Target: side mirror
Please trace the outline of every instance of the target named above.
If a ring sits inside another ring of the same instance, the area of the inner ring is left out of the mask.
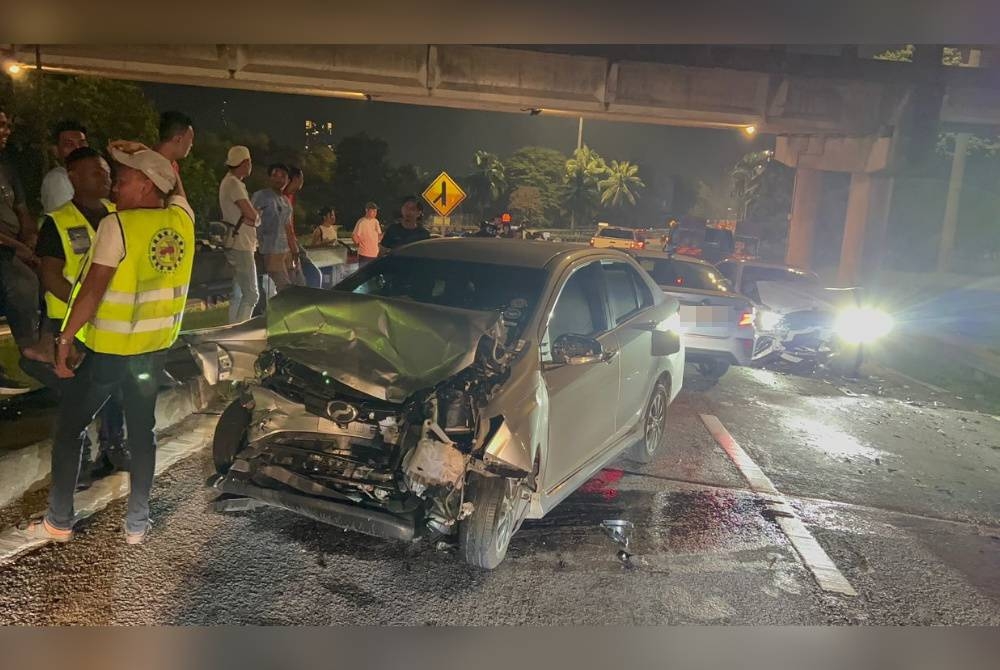
[[[552,347],[552,363],[568,365],[584,365],[596,363],[605,359],[603,348],[599,342],[593,338],[572,334],[565,334],[557,338]]]

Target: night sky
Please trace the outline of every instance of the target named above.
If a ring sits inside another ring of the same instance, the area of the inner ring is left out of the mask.
[[[489,112],[224,89],[157,84],[141,84],[159,110],[178,109],[191,115],[198,127],[214,131],[223,127],[222,109],[228,122],[246,130],[266,132],[280,144],[295,146],[302,144],[304,120],[334,121],[334,140],[363,131],[388,141],[392,163],[412,163],[431,173],[442,169],[458,176],[470,172],[473,153],[480,148],[505,156],[522,146],[541,145],[569,153],[576,147],[577,119],[496,112]],[[751,141],[736,130],[697,129],[654,125],[584,120],[584,142],[608,160],[629,160],[661,175],[682,174],[706,181],[717,192],[726,193],[728,169],[747,151],[768,146],[767,137]]]

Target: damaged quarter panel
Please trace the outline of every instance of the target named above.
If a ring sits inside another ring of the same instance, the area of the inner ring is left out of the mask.
[[[261,316],[240,323],[218,327],[181,332],[177,346],[187,346],[208,384],[214,385],[222,381],[242,381],[255,377],[255,364],[258,357],[267,347],[267,335],[265,317]]]

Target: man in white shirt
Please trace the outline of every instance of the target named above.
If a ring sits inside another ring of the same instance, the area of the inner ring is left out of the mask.
[[[382,238],[382,232],[380,224],[377,218],[378,208],[374,202],[368,202],[365,207],[365,215],[356,222],[352,237],[357,246],[359,258],[359,265],[363,266],[379,256],[379,244]]]
[[[86,128],[76,121],[66,120],[56,125],[52,133],[52,150],[60,165],[49,171],[45,176],[42,183],[40,196],[44,212],[52,212],[66,204],[73,198],[74,190],[64,165],[66,157],[77,148],[89,146]]]
[[[229,323],[239,323],[251,317],[259,299],[258,281],[254,255],[257,245],[257,227],[259,223],[259,214],[252,204],[243,180],[251,173],[252,163],[249,148],[238,145],[230,148],[226,163],[228,171],[219,186],[219,202],[223,220],[227,225],[226,252],[227,258],[234,271],[233,292],[229,313]]]

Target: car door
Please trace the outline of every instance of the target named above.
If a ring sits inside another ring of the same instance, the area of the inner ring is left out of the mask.
[[[544,465],[544,485],[550,494],[582,467],[592,456],[605,448],[614,439],[620,380],[617,336],[611,332],[600,261],[591,261],[575,268],[563,280],[549,314],[541,342],[542,375],[547,391],[549,407],[549,426],[548,449]],[[551,348],[560,335],[573,334],[596,338],[608,355],[606,360],[580,365],[556,364],[552,363]]]
[[[652,330],[644,326],[650,319],[649,310],[654,304],[652,292],[647,284],[629,263],[609,259],[601,262],[614,331],[618,339],[620,355],[620,385],[619,402],[616,412],[616,433],[620,435],[631,429],[642,414],[657,369],[652,356]]]

